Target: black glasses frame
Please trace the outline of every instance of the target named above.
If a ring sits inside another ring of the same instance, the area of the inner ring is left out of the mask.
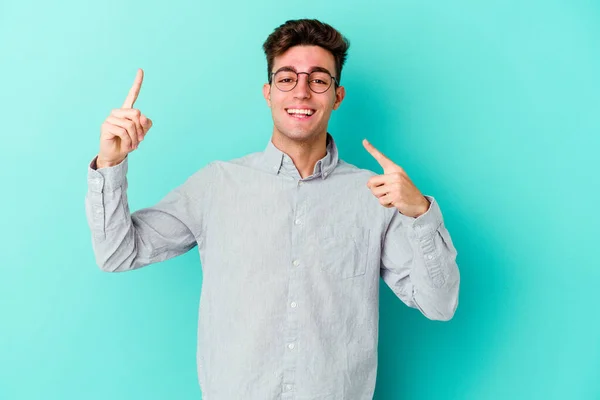
[[[311,73],[307,72],[299,72],[283,69],[284,70],[279,70],[270,74],[269,79],[269,85],[274,83],[278,90],[284,92],[288,92],[294,90],[297,85],[299,81],[299,75],[303,74],[307,74],[307,79],[309,78]],[[277,84],[273,82],[273,78],[275,74],[282,71],[295,73],[297,77],[296,82],[294,86],[288,90],[282,90]],[[339,83],[336,77],[332,76],[329,72],[323,71],[312,71],[315,72],[319,72],[328,74],[332,80],[329,86],[324,90],[320,92],[314,90],[311,86],[309,80],[308,83],[309,89],[315,93],[320,94],[327,92],[332,85],[331,83],[335,83],[335,86],[339,86]]]

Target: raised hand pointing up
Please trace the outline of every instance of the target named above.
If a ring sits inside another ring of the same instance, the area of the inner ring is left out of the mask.
[[[134,82],[121,108],[112,110],[111,114],[107,117],[101,127],[100,144],[100,149],[97,160],[97,168],[112,166],[119,164],[126,158],[127,154],[138,148],[140,142],[144,139],[146,134],[152,125],[152,121],[145,116],[137,109],[133,108],[136,100],[140,91],[143,79],[143,70],[139,68]]]
[[[396,207],[401,213],[410,217],[417,217],[425,213],[429,208],[429,202],[421,193],[413,183],[403,169],[388,158],[365,139],[362,144],[365,148],[377,161],[383,169],[384,174],[371,177],[367,184],[372,193],[379,199],[380,204],[387,208]]]

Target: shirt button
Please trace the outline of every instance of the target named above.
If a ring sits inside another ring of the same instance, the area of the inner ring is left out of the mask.
[[[297,303],[295,302],[293,302],[289,305],[293,308],[296,308],[297,307]]]
[[[294,343],[290,343],[289,345],[288,343],[288,348],[290,349],[294,349],[295,346]]]
[[[432,255],[428,255],[425,257],[429,260],[433,259],[433,256]]]
[[[286,387],[285,388],[287,391],[291,391],[292,389],[292,385],[288,384],[284,386]]]
[[[298,225],[302,222],[298,219],[297,219],[293,222],[297,225]]]
[[[301,263],[297,260],[294,260],[293,263],[294,266],[297,266]]]
[[[303,181],[299,181],[298,184],[300,186],[304,184],[304,182]]]

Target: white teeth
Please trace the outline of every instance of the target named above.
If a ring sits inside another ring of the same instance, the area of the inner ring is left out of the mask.
[[[289,109],[286,111],[290,114],[304,114],[309,116],[313,114],[314,112],[313,110],[303,109]]]

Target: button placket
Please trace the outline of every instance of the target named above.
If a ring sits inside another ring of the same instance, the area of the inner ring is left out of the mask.
[[[298,358],[298,348],[299,328],[298,319],[299,305],[302,300],[299,296],[299,288],[302,272],[302,241],[305,221],[304,216],[304,202],[302,199],[304,196],[306,183],[299,179],[295,182],[296,188],[294,195],[295,199],[294,204],[293,213],[290,226],[291,232],[291,256],[289,274],[287,304],[287,316],[284,333],[283,342],[285,349],[283,360],[284,367],[282,379],[282,399],[293,398],[294,394],[295,380]]]

